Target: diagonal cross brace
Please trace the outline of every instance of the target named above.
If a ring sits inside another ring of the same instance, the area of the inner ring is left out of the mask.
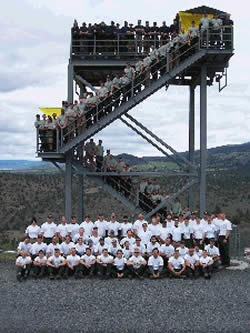
[[[83,84],[91,89],[91,90],[96,92],[97,90],[91,83],[84,79],[79,75],[75,75],[75,79],[78,81],[79,81]]]
[[[124,119],[121,116],[120,120],[135,132],[148,142],[162,153],[166,156],[171,159],[176,163],[182,168],[183,168],[183,166],[175,157],[170,155],[164,150],[155,143],[150,139],[146,136],[140,131],[130,124]]]
[[[157,213],[160,209],[164,208],[165,205],[169,203],[172,203],[174,199],[175,199],[182,193],[188,189],[196,183],[197,183],[197,179],[194,179],[192,180],[186,184],[178,191],[167,199],[163,201],[154,209],[150,212],[146,214],[145,219],[146,219],[152,216]]]
[[[183,163],[187,165],[191,168],[195,170],[197,169],[197,167],[191,163],[184,157],[179,154],[179,153],[157,136],[151,131],[146,128],[143,124],[138,121],[133,117],[127,113],[124,115],[128,118],[152,137],[158,142],[160,143],[169,150],[173,153],[173,155],[177,156]]]

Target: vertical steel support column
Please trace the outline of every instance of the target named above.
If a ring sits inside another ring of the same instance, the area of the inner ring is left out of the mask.
[[[206,179],[207,157],[207,69],[206,65],[202,65],[201,70],[200,96],[200,213],[202,217],[206,208]]]
[[[84,175],[80,174],[78,176],[78,213],[77,215],[78,219],[78,223],[83,222],[85,214],[84,216]],[[80,145],[80,148],[81,152],[79,155],[79,161],[83,166],[83,158],[82,145]]]
[[[78,216],[77,214],[78,219],[78,223],[79,223],[83,222],[84,218],[84,176],[80,174],[79,173],[78,180]]]
[[[71,62],[69,62],[68,67],[68,95],[67,99],[69,103],[73,103],[73,93],[74,89],[73,84],[73,77],[74,75],[73,66]]]
[[[72,213],[72,152],[70,151],[68,152],[67,152],[65,157],[66,161],[65,166],[65,216],[67,217],[68,221],[70,221]]]
[[[195,139],[195,89],[192,85],[188,88],[190,89],[189,100],[189,160],[193,165],[194,161]],[[192,212],[194,209],[194,190],[192,186],[189,190],[188,201],[189,208]],[[194,172],[192,171],[194,170],[190,169],[190,173]]]

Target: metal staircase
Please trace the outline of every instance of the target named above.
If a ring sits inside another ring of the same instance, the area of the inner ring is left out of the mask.
[[[159,79],[151,81],[150,86],[146,87],[140,92],[137,95],[133,96],[127,101],[123,103],[107,115],[99,120],[94,124],[87,129],[81,134],[70,139],[67,143],[62,145],[59,149],[58,152],[63,154],[71,150],[79,144],[87,140],[129,111],[137,105],[142,102],[157,91],[168,84],[168,82],[175,78],[176,76],[181,74],[191,66],[202,59],[206,54],[207,51],[205,49],[201,49],[196,45],[192,46],[193,54],[181,61],[175,66],[171,69],[167,69],[167,70]],[[168,67],[170,63],[167,63],[166,67]],[[180,60],[182,58],[179,56]]]

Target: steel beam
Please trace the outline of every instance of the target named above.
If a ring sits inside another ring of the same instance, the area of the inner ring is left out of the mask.
[[[58,162],[52,161],[51,161],[54,166],[63,174],[64,174],[64,170],[56,163]]]
[[[201,65],[201,73],[200,96],[200,214],[202,217],[205,210],[206,212],[206,179],[207,157],[207,81],[206,83],[207,77],[207,69],[206,65]]]
[[[189,88],[189,162],[194,165],[194,161],[195,141],[195,89],[192,85]],[[189,208],[192,212],[194,209],[194,191],[192,187],[189,189],[188,204]],[[192,173],[192,169],[190,167],[190,173]]]
[[[72,213],[72,153],[70,152],[69,151],[66,155],[65,172],[65,216],[67,217],[68,221],[70,221]]]
[[[187,165],[194,170],[196,170],[196,166],[195,166],[189,162],[186,158],[182,156],[169,145],[166,143],[152,132],[153,131],[148,130],[145,126],[130,115],[126,113],[125,116],[131,120],[133,122],[139,127],[142,129],[148,134],[170,151],[171,151],[172,154],[178,158],[186,165]]]
[[[165,74],[157,80],[153,81],[151,85],[143,90],[137,95],[132,98],[130,98],[127,102],[122,104],[113,111],[93,125],[83,133],[77,136],[67,143],[67,144],[60,148],[60,152],[63,153],[70,150],[74,147],[81,142],[85,141],[94,136],[98,132],[126,113],[147,98],[166,85],[167,82],[172,79],[178,74],[182,73],[189,67],[196,62],[202,59],[206,54],[206,50],[200,50],[190,57],[186,59],[168,73]]]
[[[176,159],[175,159],[165,151],[161,148],[155,143],[140,131],[130,124],[124,119],[121,116],[120,120],[135,132],[148,142],[162,153],[166,156],[171,159],[176,163],[178,164],[178,160],[177,162]]]
[[[84,79],[79,75],[75,75],[76,80],[79,81],[85,86],[89,87],[92,91],[96,92],[97,90],[91,83]]]
[[[68,94],[67,99],[68,103],[73,103],[73,97],[74,93],[73,95],[74,89],[73,83],[74,77],[74,71],[73,66],[71,62],[69,62],[68,67]]]

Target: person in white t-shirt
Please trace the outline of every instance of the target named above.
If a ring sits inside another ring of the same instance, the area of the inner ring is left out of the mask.
[[[97,256],[96,263],[97,261],[97,271],[99,275],[103,278],[107,278],[111,277],[112,273],[112,269],[113,261],[114,261],[113,257],[109,254],[107,249],[103,249],[103,251],[101,255]]]
[[[85,221],[83,221],[80,225],[80,227],[83,227],[85,231],[85,236],[88,237],[91,235],[94,224],[93,223],[91,220],[91,218],[88,214],[85,219]]]
[[[105,243],[105,239],[103,237],[99,239],[99,243],[95,246],[94,251],[94,255],[96,256],[101,255],[104,248],[108,249],[108,247]]]
[[[152,223],[148,225],[149,232],[150,230],[153,236],[154,235],[158,237],[160,236],[161,230],[161,225],[159,223],[157,218],[155,217],[153,217],[151,222]]]
[[[202,255],[202,251],[199,246],[198,244],[194,246],[194,253],[200,258]]]
[[[109,254],[113,256],[114,257],[116,257],[117,253],[117,251],[121,249],[120,245],[119,244],[119,243],[116,238],[113,238],[111,244],[108,249]]]
[[[128,229],[127,232],[127,236],[121,239],[120,244],[122,247],[123,245],[127,240],[129,242],[131,246],[133,246],[135,242],[135,239],[133,233],[131,229]]]
[[[174,255],[175,256],[170,257],[168,263],[168,269],[170,273],[170,277],[173,277],[178,278],[183,276],[185,271],[185,262],[184,258],[180,256],[179,252],[176,248]]]
[[[133,228],[132,222],[131,224],[129,221],[129,220],[128,216],[124,215],[126,216],[123,216],[123,222],[121,224],[121,235],[122,237],[126,237],[127,236],[127,232],[128,230],[132,230]]]
[[[86,252],[81,258],[80,263],[82,266],[83,275],[86,276],[92,277],[94,275],[96,260],[95,256],[91,253],[91,249],[87,247]]]
[[[61,219],[61,223],[58,225],[57,230],[57,234],[60,240],[60,242],[63,242],[64,241],[66,236],[68,233],[68,227],[67,220],[65,216],[62,216]]]
[[[30,237],[28,236],[26,236],[23,242],[20,242],[17,248],[17,253],[19,256],[21,252],[24,251],[28,254],[27,255],[31,254],[31,249],[32,245],[30,241]]]
[[[218,227],[219,231],[218,236],[218,242],[221,259],[221,264],[224,266],[230,266],[229,246],[229,242],[230,234],[232,230],[232,224],[228,219],[227,221],[226,216],[224,213],[220,213],[217,222]]]
[[[147,245],[147,250],[146,248],[147,254],[147,256],[151,256],[154,248],[157,248],[159,251],[161,246],[159,242],[157,242],[157,237],[154,235],[153,235],[150,240],[150,241]]]
[[[66,271],[67,277],[69,277],[73,275],[76,279],[80,277],[80,268],[81,270],[80,261],[80,255],[79,257],[76,253],[76,248],[74,247],[72,247],[71,252],[71,254],[67,256],[66,261]]]
[[[60,244],[60,249],[63,256],[65,257],[70,254],[71,250],[75,245],[71,240],[71,237],[68,235],[67,235],[64,242]]]
[[[143,223],[149,224],[147,223],[148,222],[144,220],[144,216],[141,212],[138,216],[138,219],[134,222],[133,227],[133,232],[137,235],[142,231],[143,227]]]
[[[168,261],[170,257],[174,255],[175,249],[173,245],[171,243],[171,239],[169,238],[168,237],[165,241],[165,243],[161,245],[160,250],[160,254],[163,258],[164,262],[164,266],[167,267],[168,265]]]
[[[172,215],[171,214],[167,214],[167,216],[165,220],[167,224],[167,227],[171,229],[174,225],[174,220],[172,219]]]
[[[204,225],[202,225],[200,219],[197,219],[195,224],[192,227],[193,232],[192,235],[193,240],[194,244],[196,244],[203,248],[203,246],[205,239],[205,232]]]
[[[20,282],[27,279],[29,275],[31,267],[32,261],[31,257],[24,251],[23,251],[19,254],[21,254],[16,260],[17,273],[16,274],[17,280]]]
[[[194,248],[190,248],[188,252],[184,257],[185,262],[186,266],[186,270],[185,273],[187,277],[192,278],[198,278],[199,274],[199,259],[200,259],[196,253],[195,255]]]
[[[165,243],[165,240],[171,236],[171,228],[167,226],[167,220],[165,220],[167,219],[163,220],[161,225],[159,238],[161,243]]]
[[[207,222],[205,227],[204,228],[205,239],[205,243],[207,246],[210,242],[210,239],[215,239],[217,235],[217,229],[216,225],[212,223],[212,219],[209,215],[206,221]]]
[[[63,277],[65,272],[66,259],[61,255],[60,250],[58,247],[54,252],[54,253],[55,254],[48,258],[47,263],[49,274],[50,279],[54,279],[55,278],[59,279]]]
[[[87,247],[89,247],[85,244],[84,243],[83,238],[80,237],[78,240],[78,241],[75,245],[76,251],[78,256],[79,254],[80,258],[85,252]]]
[[[142,227],[142,229],[137,233],[138,237],[142,240],[141,241],[144,246],[148,246],[147,245],[150,241],[152,235],[151,231],[148,230],[148,224],[147,222],[143,222]]]
[[[26,236],[29,236],[32,243],[35,242],[38,236],[38,235],[41,231],[41,230],[40,226],[37,225],[37,221],[35,217],[32,217],[31,222],[31,224],[26,228],[25,232]]]
[[[179,223],[179,219],[177,218],[176,218],[174,220],[174,225],[171,230],[172,242],[172,244],[174,247],[178,247],[179,246],[182,239],[182,227]]]
[[[69,223],[67,227],[68,231],[68,234],[71,238],[73,241],[74,236],[78,234],[79,232],[80,227],[78,223],[77,222],[77,218],[76,216],[72,216],[71,219],[71,223]]]
[[[189,249],[185,246],[185,242],[183,241],[181,241],[180,244],[179,248],[178,246],[177,249],[179,252],[180,256],[184,258],[184,257],[188,252]]]
[[[34,259],[38,254],[40,250],[44,250],[43,251],[45,254],[47,250],[47,246],[43,241],[43,236],[39,234],[37,240],[37,242],[33,243],[30,251],[32,259]]]
[[[112,212],[110,222],[107,223],[108,232],[113,231],[114,231],[115,238],[116,236],[117,238],[119,234],[120,236],[121,227],[121,223],[119,223],[116,219],[116,215],[113,213]]]
[[[83,227],[80,227],[79,230],[79,232],[74,235],[72,239],[73,242],[76,243],[78,242],[79,238],[82,238],[85,243],[88,241],[89,238],[90,237],[85,235],[85,231]]]
[[[118,238],[115,237],[115,234],[113,230],[112,229],[109,233],[109,236],[105,238],[105,244],[108,248],[111,244],[113,239],[116,239],[118,243]]]
[[[123,254],[122,250],[118,250],[117,253],[117,255],[113,262],[114,274],[115,277],[120,279],[126,276],[126,266],[127,260],[123,255]]]
[[[33,272],[34,279],[35,278],[41,278],[45,276],[47,272],[47,258],[42,250],[40,250],[37,257],[34,259],[32,268]]]
[[[104,215],[103,214],[99,214],[98,216],[98,220],[94,222],[94,225],[97,226],[98,230],[98,235],[101,237],[106,237],[106,234],[108,230],[107,224],[108,222],[104,219]]]
[[[212,270],[213,261],[212,257],[208,256],[208,254],[206,250],[204,250],[201,257],[200,258],[200,263],[201,271],[205,279],[209,279],[211,278]]]
[[[94,225],[92,231],[90,238],[92,240],[94,247],[99,243],[100,235],[99,237],[98,231],[98,227]]]
[[[146,265],[147,263],[145,259],[141,256],[140,251],[139,249],[135,248],[134,251],[133,255],[131,256],[127,262],[127,266],[130,273],[131,274],[130,277],[136,277],[140,279],[143,279],[143,275],[145,271]]]
[[[218,269],[220,261],[220,253],[218,247],[215,246],[215,241],[214,239],[210,239],[210,244],[205,246],[205,249],[210,257],[212,257],[214,264],[213,262],[213,267],[214,269]]]
[[[48,257],[54,254],[54,252],[55,248],[59,248],[60,246],[58,242],[58,240],[56,236],[53,236],[52,241],[47,247],[46,252],[47,257]]]
[[[132,252],[133,253],[136,247],[137,248],[139,249],[142,256],[145,257],[146,255],[146,249],[145,245],[141,243],[141,239],[138,237],[137,237],[134,244],[133,244],[131,248]]]
[[[193,230],[191,226],[190,227],[189,217],[185,217],[184,220],[184,222],[181,227],[182,229],[183,241],[184,239],[185,245],[186,247],[191,248],[193,245],[192,236]]]
[[[41,234],[42,234],[44,238],[44,242],[48,245],[52,241],[52,237],[57,233],[57,225],[53,222],[53,218],[52,215],[49,214],[47,218],[47,221],[41,225]]]
[[[148,263],[149,273],[151,278],[156,279],[160,278],[163,271],[164,263],[163,259],[159,254],[159,250],[156,248],[155,248],[152,253],[152,254],[149,258]]]
[[[128,241],[126,241],[123,246],[122,252],[123,250],[123,256],[128,260],[132,255],[133,254],[132,247]]]

